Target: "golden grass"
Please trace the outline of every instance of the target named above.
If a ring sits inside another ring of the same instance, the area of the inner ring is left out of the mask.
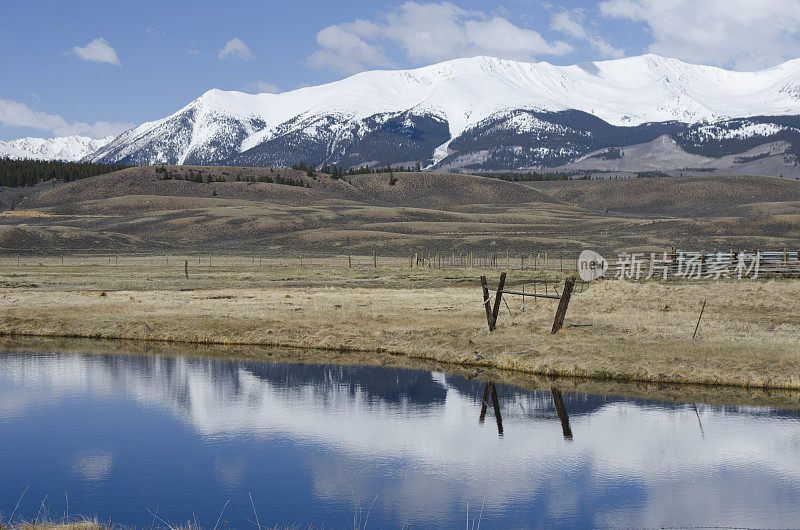
[[[488,333],[477,278],[486,271],[314,268],[261,268],[244,266],[197,271],[188,281],[181,278],[178,266],[48,267],[0,267],[0,334],[228,344],[285,346],[346,352],[383,352],[473,367],[479,366],[537,374],[667,383],[697,383],[800,390],[800,280],[662,284],[604,281],[573,297],[562,333],[550,335],[556,300],[529,301],[523,314],[518,297],[508,298],[511,314],[503,303],[497,331]],[[702,298],[709,300],[696,340],[691,340]],[[511,272],[512,282],[523,275]],[[489,270],[490,282],[499,274]]]
[[[0,529],[5,530],[105,530],[113,528],[118,528],[113,525],[101,523],[95,519],[82,518],[77,519],[58,521],[22,521],[11,524],[4,524],[0,523]]]

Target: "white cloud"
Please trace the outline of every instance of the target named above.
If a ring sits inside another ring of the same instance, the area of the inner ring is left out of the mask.
[[[110,473],[112,469],[114,460],[111,452],[102,450],[94,450],[80,453],[75,457],[72,465],[74,474],[75,473],[85,480],[94,481],[105,479]]]
[[[383,45],[390,45],[398,49],[409,60],[417,64],[478,55],[489,55],[512,59],[531,60],[541,55],[562,56],[572,51],[572,46],[562,41],[548,42],[539,32],[517,26],[502,16],[492,16],[480,11],[469,11],[448,2],[420,4],[414,1],[408,1],[374,21],[358,20],[354,22],[329,26],[318,33],[317,40],[320,47],[306,61],[313,66],[327,67],[347,73],[353,73],[367,68],[392,66],[392,62],[383,51]]]
[[[228,41],[225,46],[219,51],[218,56],[221,61],[229,58],[242,60],[245,61],[249,61],[255,58],[248,46],[240,39],[237,37]]]
[[[800,55],[800,3],[795,0],[705,0],[701,2],[694,0],[606,0],[600,4],[600,11],[605,16],[645,23],[652,32],[653,40],[649,47],[649,51],[686,60],[745,70],[750,70],[771,66]]]
[[[121,63],[114,48],[110,46],[108,42],[102,38],[96,38],[83,47],[76,46],[69,52],[84,60],[101,63],[106,63],[121,66]]]
[[[6,126],[15,127],[26,127],[49,132],[59,136],[82,135],[94,138],[100,138],[112,135],[116,135],[134,126],[132,123],[118,123],[99,121],[92,124],[81,122],[67,122],[63,117],[34,110],[22,103],[11,100],[0,99],[0,123]]]
[[[577,40],[589,43],[591,47],[605,57],[614,58],[620,58],[624,56],[623,50],[614,47],[603,38],[596,34],[588,31],[585,26],[585,18],[583,10],[579,9],[572,10],[562,10],[552,17],[551,28],[564,34],[568,35]]]
[[[264,81],[253,81],[255,82],[248,83],[245,87],[245,91],[252,93],[272,93],[276,94],[281,92],[278,86]]]
[[[363,70],[365,66],[378,67],[389,67],[393,66],[392,62],[387,58],[379,45],[367,42],[362,36],[371,37],[375,35],[373,24],[365,21],[354,22],[326,27],[317,34],[317,43],[321,47],[308,57],[307,63],[316,67],[326,67],[338,71],[349,73]]]

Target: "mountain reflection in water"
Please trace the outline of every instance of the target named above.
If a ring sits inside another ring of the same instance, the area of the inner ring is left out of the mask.
[[[464,525],[468,503],[472,519],[483,504],[482,526],[792,526],[800,513],[800,440],[798,412],[763,408],[670,403],[550,391],[529,391],[497,383],[432,372],[390,368],[230,361],[179,357],[0,353],[0,510],[8,514],[29,484],[18,513],[33,518],[46,495],[51,514],[63,514],[68,496],[71,513],[96,514],[125,524],[150,525],[149,509],[174,522],[193,518],[211,528],[228,498],[224,521],[239,528],[252,525],[251,493],[261,524],[301,522],[334,527],[352,525],[355,499],[364,511],[378,495],[369,517],[370,527]]]

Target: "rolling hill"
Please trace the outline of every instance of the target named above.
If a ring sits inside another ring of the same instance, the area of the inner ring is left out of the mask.
[[[205,252],[269,256],[372,253],[401,256],[413,251],[474,252],[503,251],[533,253],[547,251],[572,255],[587,247],[612,253],[618,250],[661,250],[667,248],[800,248],[800,182],[766,177],[723,177],[713,176],[553,182],[517,183],[463,174],[407,173],[357,175],[343,179],[285,169],[202,166],[158,166],[131,168],[74,182],[19,189],[0,197],[12,204],[0,213],[0,253],[9,254],[78,252],[99,253],[115,252],[196,254]]]

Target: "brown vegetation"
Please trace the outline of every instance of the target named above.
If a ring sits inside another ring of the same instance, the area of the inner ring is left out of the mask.
[[[415,251],[536,253],[546,251],[576,254],[585,247],[610,252],[620,250],[663,250],[672,246],[694,249],[800,248],[800,183],[768,177],[685,177],[598,181],[541,182],[522,184],[466,175],[423,173],[396,173],[393,187],[387,174],[356,175],[342,181],[319,173],[313,179],[304,172],[282,169],[179,166],[167,169],[173,174],[194,174],[201,182],[165,178],[155,167],[139,167],[65,184],[16,191],[15,210],[6,209],[0,217],[0,253],[120,252],[129,253],[204,253],[251,254],[265,257],[379,252],[383,255],[400,256]],[[247,181],[279,176],[311,187]]]
[[[0,267],[0,334],[8,335],[64,336],[228,344],[274,345],[337,351],[386,352],[456,364],[513,370],[529,373],[672,383],[707,383],[772,388],[800,388],[800,282],[792,280],[700,282],[694,283],[634,283],[603,281],[573,296],[562,333],[550,335],[556,301],[550,300],[529,301],[521,313],[519,299],[511,298],[502,306],[497,331],[488,333],[477,276],[486,271],[319,268],[264,268],[245,266],[193,269],[187,282],[181,261],[171,266],[67,267]],[[691,339],[702,298],[709,300],[696,341]],[[512,272],[511,279],[518,282],[524,275]],[[488,271],[495,280],[498,272]]]

